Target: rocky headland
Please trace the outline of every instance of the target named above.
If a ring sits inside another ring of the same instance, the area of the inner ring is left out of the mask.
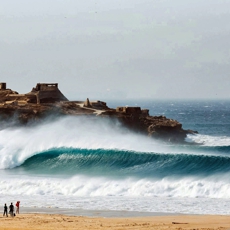
[[[3,120],[16,119],[22,124],[26,124],[31,121],[39,121],[50,115],[54,115],[63,116],[67,115],[78,116],[87,116],[91,118],[97,117],[104,118],[109,118],[119,120],[123,126],[139,133],[155,138],[177,143],[183,143],[188,133],[189,134],[198,133],[195,131],[189,130],[185,130],[182,128],[182,124],[175,120],[166,118],[165,116],[149,116],[149,109],[143,109],[139,107],[125,107],[109,108],[105,102],[97,100],[98,101],[90,101],[87,97],[86,101],[69,101],[60,91],[57,83],[39,83],[29,93],[21,94],[6,87],[6,83],[0,83],[0,119]]]

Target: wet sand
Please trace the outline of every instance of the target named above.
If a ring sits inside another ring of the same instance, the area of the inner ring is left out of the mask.
[[[219,230],[230,229],[230,216],[220,215],[184,215],[160,213],[131,212],[123,211],[113,211],[79,210],[57,209],[53,208],[49,209],[25,208],[22,212],[14,218],[0,216],[0,229],[10,230],[19,229],[84,229],[119,230],[128,229],[133,230],[144,229],[148,230],[153,229],[161,230],[166,229],[179,230],[184,229],[209,230],[214,229]]]

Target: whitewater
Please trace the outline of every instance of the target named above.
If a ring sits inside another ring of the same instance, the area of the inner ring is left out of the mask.
[[[139,106],[143,108],[150,108],[150,115],[164,115],[169,118],[175,119],[182,123],[184,129],[198,130],[199,134],[190,135],[186,138],[187,144],[176,145],[155,140],[126,129],[116,120],[69,116],[60,118],[50,117],[40,124],[30,124],[26,126],[12,126],[1,121],[2,127],[0,131],[0,198],[2,204],[20,200],[23,207],[57,208],[99,210],[118,210],[147,212],[203,214],[230,214],[230,101],[130,101],[129,106]],[[119,102],[114,102],[109,106],[117,107]]]

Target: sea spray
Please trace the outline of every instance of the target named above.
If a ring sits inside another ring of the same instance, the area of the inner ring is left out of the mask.
[[[191,142],[201,144],[204,146],[230,146],[230,137],[228,136],[217,136],[205,135],[198,134],[194,135],[188,135],[187,140],[189,142]]]
[[[48,121],[40,125],[32,126],[7,128],[0,131],[0,168],[11,168],[20,165],[28,158],[35,154],[53,148],[66,147],[85,148],[96,149],[100,148],[111,149],[150,149],[154,147],[154,141],[140,135],[134,134],[122,127],[119,122],[103,119],[95,119],[91,120],[90,118],[67,117],[65,118],[56,119],[53,121]]]
[[[229,128],[230,104],[225,103],[223,109],[220,103],[207,107],[206,103],[181,103],[177,102],[169,105],[160,102],[156,105],[152,106],[154,114],[164,114],[181,122],[183,126],[197,131],[201,134],[189,135],[187,139],[191,144],[177,145],[161,142],[139,134],[133,133],[126,129],[117,121],[104,119],[99,120],[81,117],[67,117],[48,120],[38,125],[28,125],[24,127],[16,127],[2,126],[0,133],[0,165],[1,169],[0,180],[0,199],[2,203],[18,199],[22,201],[23,206],[90,209],[123,210],[182,213],[230,214],[230,203],[229,199],[230,183],[229,177],[230,171],[230,135]],[[151,104],[144,107],[151,108]]]
[[[0,130],[0,168],[12,168],[20,165],[27,159],[36,154],[55,148],[59,148],[100,149],[109,149],[128,150],[144,152],[149,152],[166,153],[171,152],[178,153],[179,149],[171,148],[166,144],[148,137],[147,136],[132,132],[124,128],[118,121],[109,119],[91,119],[87,117],[66,117],[52,120],[47,120],[39,125],[35,125],[7,128]]]

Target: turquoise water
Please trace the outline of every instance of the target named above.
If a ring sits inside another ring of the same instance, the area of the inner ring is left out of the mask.
[[[96,119],[92,120],[82,117],[49,118],[40,125],[31,125],[24,127],[10,127],[5,123],[0,132],[0,166],[1,170],[0,179],[0,198],[3,204],[6,200],[19,199],[27,206],[45,207],[48,205],[53,207],[66,208],[107,209],[161,212],[229,214],[230,206],[228,201],[230,192],[230,101],[129,101],[124,104],[118,101],[108,103],[110,107],[129,105],[150,109],[150,115],[164,115],[169,118],[175,119],[182,123],[184,129],[198,130],[199,134],[195,135],[189,135],[186,140],[190,142],[198,143],[203,145],[173,145],[154,140],[148,137],[133,133],[126,129],[117,121],[106,119]],[[190,205],[187,210],[184,205]]]

